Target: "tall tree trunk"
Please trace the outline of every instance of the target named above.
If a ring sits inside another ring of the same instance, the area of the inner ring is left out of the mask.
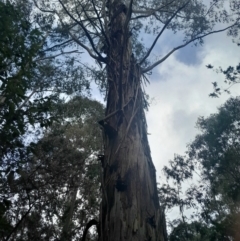
[[[112,17],[110,30],[110,46],[107,53],[108,59],[108,96],[106,113],[106,117],[101,123],[104,129],[104,141],[105,149],[103,165],[103,196],[100,221],[101,228],[100,237],[100,241],[121,241],[125,240],[134,241],[165,241],[165,222],[163,213],[161,213],[157,191],[155,169],[151,157],[147,136],[147,128],[144,111],[143,94],[141,86],[141,71],[132,54],[131,47],[129,29],[125,24],[127,16],[127,7],[120,1],[114,1],[109,8],[110,14]]]

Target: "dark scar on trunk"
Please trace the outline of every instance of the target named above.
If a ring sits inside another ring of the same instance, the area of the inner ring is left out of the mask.
[[[118,178],[115,185],[116,189],[120,192],[123,192],[127,190],[127,183],[124,181],[119,177]]]

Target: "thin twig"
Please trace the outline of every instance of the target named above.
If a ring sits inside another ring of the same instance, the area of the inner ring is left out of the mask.
[[[71,19],[75,21],[75,22],[79,24],[79,25],[83,30],[90,43],[90,44],[92,47],[95,53],[97,54],[99,62],[100,61],[105,62],[104,59],[104,57],[100,54],[96,48],[92,38],[89,33],[89,32],[82,23],[75,18],[67,9],[66,7],[61,0],[58,0],[62,6],[65,11]]]
[[[140,65],[148,58],[157,42],[159,38],[162,34],[169,24],[177,14],[179,12],[184,8],[186,7],[186,6],[190,1],[190,0],[186,2],[182,7],[178,8],[176,12],[169,18],[157,36],[154,41],[152,45],[145,56],[143,58],[139,63]]]
[[[80,52],[77,50],[72,50],[74,51],[63,52],[63,51],[60,53],[52,56],[48,56],[43,58],[39,58],[34,61],[42,61],[43,60],[55,58],[62,55],[74,53],[82,54],[84,52]]]

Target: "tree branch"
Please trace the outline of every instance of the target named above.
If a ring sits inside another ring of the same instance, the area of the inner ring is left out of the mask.
[[[100,58],[92,53],[92,51],[85,45],[79,41],[77,37],[73,34],[72,34],[70,29],[67,30],[72,39],[70,40],[68,40],[58,45],[56,45],[47,49],[48,50],[43,50],[45,51],[49,51],[54,48],[56,47],[60,47],[60,46],[70,42],[73,41],[75,42],[88,52],[88,53],[91,57],[95,59],[99,62],[102,61],[100,62],[105,62],[105,60],[101,55],[101,58]],[[62,20],[58,13],[59,12],[54,11],[54,13],[52,10],[53,13],[57,15],[63,27],[64,26],[65,28],[65,25]],[[79,24],[81,28],[82,26],[82,24],[77,21],[77,22],[74,20],[76,23],[76,25]],[[48,12],[47,10],[41,9],[40,8],[38,9],[44,12]]]
[[[144,69],[142,69],[142,73],[146,73],[150,71],[155,67],[160,64],[164,61],[172,54],[177,50],[182,48],[186,46],[190,43],[194,41],[205,37],[212,34],[217,33],[223,32],[231,28],[236,25],[237,22],[234,23],[234,24],[230,26],[220,30],[212,31],[208,33],[202,35],[191,39],[184,44],[174,48],[175,49],[173,49],[167,54],[162,58],[161,59],[150,66]]]
[[[127,13],[125,23],[125,29],[129,23],[129,21],[130,21],[133,9],[132,10],[133,0],[131,0],[129,4]]]
[[[176,12],[171,16],[169,20],[167,20],[167,21],[155,39],[152,45],[145,56],[143,58],[139,63],[140,65],[148,58],[151,53],[151,52],[156,44],[159,38],[167,27],[172,20],[177,14],[179,12],[184,8],[186,7],[186,6],[190,1],[190,0],[186,2],[182,7],[178,8]]]
[[[78,38],[73,34],[69,31],[69,34],[75,42],[87,51],[90,56],[98,61],[105,62],[103,63],[107,62],[103,59],[105,58],[101,58],[101,59],[97,56],[92,53],[92,52],[87,46],[80,42]]]
[[[171,4],[177,0],[174,0],[169,3],[165,5],[159,7],[155,9],[139,10],[134,10],[133,8],[132,13],[139,14],[143,14],[142,16],[138,16],[134,18],[135,20],[135,18],[148,17],[155,14],[156,12],[161,10],[162,9],[171,5],[173,5]]]
[[[92,220],[90,220],[87,224],[83,233],[83,235],[81,241],[86,241],[87,231],[88,233],[89,228],[90,228],[95,225],[97,227],[98,235],[101,233],[99,233],[98,222],[94,219]]]
[[[22,217],[10,233],[6,238],[5,241],[8,241],[11,237],[12,235],[18,228],[27,215],[28,215],[33,207],[33,206],[34,205],[30,206],[28,210]]]
[[[102,33],[105,38],[107,45],[110,46],[109,40],[107,34],[106,35],[105,30],[102,24],[101,17],[99,15],[93,0],[90,2],[92,2],[94,9],[95,12],[97,16],[97,18],[99,22]]]
[[[104,62],[105,61],[100,60],[99,57],[93,54],[90,48],[89,48],[80,41],[79,40],[69,29],[68,31],[69,35],[70,35],[74,42],[75,42],[88,52],[88,53],[92,58],[98,60],[96,61],[100,61]],[[63,27],[64,25],[65,27],[65,25],[59,15],[59,19]],[[56,13],[57,15],[59,14],[57,13]]]
[[[72,51],[64,52],[62,51],[61,53],[51,56],[40,58],[39,58],[34,61],[40,61],[48,59],[50,59],[66,54],[76,53],[80,53],[80,54],[84,52],[79,52],[78,50],[74,50]]]
[[[35,88],[32,92],[24,101],[17,109],[17,111],[21,109],[30,99],[34,94],[35,92],[36,94],[37,88]]]
[[[104,23],[105,33],[107,37],[108,39],[109,37],[108,25],[107,21],[106,6],[106,1],[108,0],[103,0],[102,3],[102,11],[103,19]]]
[[[215,5],[217,4],[217,1],[213,2],[207,11],[205,15],[206,17],[213,8],[214,6]]]
[[[41,11],[47,13],[55,14],[55,11],[51,10],[47,10],[39,7],[36,1],[37,0],[33,0],[34,3],[37,8]]]
[[[68,40],[62,43],[58,44],[55,45],[46,49],[42,50],[42,52],[52,51],[54,49],[60,47],[65,44],[71,43],[73,40],[71,39],[69,40]]]
[[[98,20],[97,16],[96,18],[89,17],[89,15],[82,4],[79,1],[79,4],[81,7],[86,17],[85,21],[87,21],[89,25],[91,25],[95,30],[96,31],[95,35],[97,35],[96,33],[99,33],[97,32],[102,30],[101,29],[94,21],[94,20]],[[80,20],[81,18],[81,21],[80,21],[84,28],[86,29],[87,25],[85,27],[83,24],[83,20],[82,22],[81,16],[78,11],[76,8],[76,12]],[[92,33],[88,30],[87,29],[88,33]]]
[[[69,12],[64,4],[63,4],[61,0],[58,0],[62,6],[63,8],[70,18],[80,25],[80,26],[83,30],[86,35],[86,36],[88,39],[94,51],[97,55],[98,57],[98,61],[101,61],[105,63],[105,59],[104,58],[97,50],[93,41],[93,40],[88,31],[83,24],[79,21]],[[87,51],[86,47],[85,45],[85,48]]]

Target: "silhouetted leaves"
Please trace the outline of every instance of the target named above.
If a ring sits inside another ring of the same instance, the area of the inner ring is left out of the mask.
[[[170,186],[164,189],[165,185],[160,189],[162,194],[165,198],[166,206],[169,208],[176,206],[180,208],[180,212],[184,215],[184,210],[194,207],[196,212],[195,214],[188,217],[188,223],[184,222],[175,227],[171,234],[177,241],[177,237],[185,237],[185,240],[238,240],[239,234],[239,230],[238,226],[240,213],[239,212],[240,190],[239,182],[240,178],[240,140],[239,136],[240,128],[240,97],[229,99],[224,105],[219,108],[217,113],[213,114],[206,118],[200,116],[197,122],[197,127],[201,133],[196,136],[193,142],[188,145],[188,150],[184,157],[176,155],[173,161],[170,162],[170,167],[165,167],[164,171],[167,177],[178,186],[172,187]],[[190,234],[183,227],[192,228],[196,219],[200,222],[202,226],[208,226],[207,232],[211,234],[207,239],[203,238],[200,234],[194,233],[193,237],[187,236]],[[186,182],[191,179],[192,185],[186,189]]]

